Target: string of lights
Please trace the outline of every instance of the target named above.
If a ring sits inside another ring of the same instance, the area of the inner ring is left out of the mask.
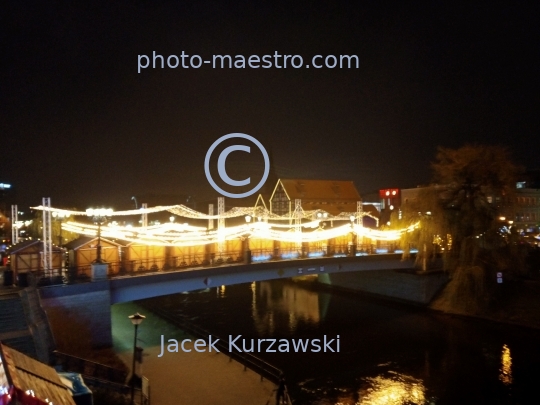
[[[366,237],[373,240],[389,241],[399,239],[404,233],[413,231],[419,224],[414,224],[406,228],[398,230],[377,230],[350,223],[326,229],[319,227],[310,231],[297,232],[294,225],[290,225],[288,230],[274,229],[276,225],[263,221],[228,227],[218,230],[209,230],[203,227],[195,227],[184,224],[176,224],[170,223],[148,227],[139,227],[112,225],[101,227],[101,235],[105,237],[143,244],[150,245],[179,246],[192,246],[223,242],[227,240],[234,240],[240,238],[256,238],[298,243],[305,242],[316,242],[346,236],[352,232],[359,236]],[[94,236],[98,233],[98,225],[70,221],[62,225],[62,229],[83,235]]]
[[[322,210],[313,210],[296,212],[292,212],[291,215],[278,215],[261,206],[253,207],[234,207],[221,215],[211,215],[199,212],[183,205],[174,205],[172,206],[160,206],[120,211],[116,211],[108,209],[106,215],[111,217],[116,216],[130,216],[148,214],[166,211],[181,217],[193,219],[205,219],[203,220],[235,218],[249,215],[256,218],[289,221],[296,219],[298,214],[303,219],[314,219],[316,218],[330,221],[349,220],[351,216],[357,217],[357,212],[343,212],[337,215],[331,215]],[[30,207],[35,210],[48,211],[67,217],[72,216],[90,216],[89,212],[94,210],[81,211],[61,209],[52,207],[41,206]],[[367,216],[376,219],[376,217],[368,213],[363,212],[361,216]]]
[[[115,221],[101,227],[101,236],[141,244],[163,246],[193,246],[217,243],[240,238],[257,238],[296,243],[321,241],[346,236],[351,233],[374,240],[390,241],[399,239],[404,233],[412,231],[418,227],[418,223],[399,230],[380,230],[368,228],[355,222],[361,217],[367,216],[377,219],[369,213],[343,212],[338,215],[331,215],[322,210],[313,210],[305,211],[300,207],[290,214],[281,216],[272,213],[264,207],[235,207],[221,214],[215,215],[201,213],[183,205],[159,206],[134,210],[116,211],[109,209],[90,209],[86,211],[65,210],[51,207],[39,206],[32,209],[49,211],[54,215],[67,217],[74,216],[104,215],[112,217],[138,215],[167,211],[180,217],[203,220],[236,218],[244,216],[247,223],[233,226],[225,226],[215,229],[174,222],[136,227],[129,225],[120,225]],[[99,230],[99,225],[73,221],[68,221],[62,224],[62,229],[83,235],[96,236]],[[348,221],[343,225],[326,228],[320,223],[324,221]],[[298,220],[309,220],[303,223]]]

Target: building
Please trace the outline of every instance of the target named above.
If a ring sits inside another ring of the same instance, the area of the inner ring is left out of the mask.
[[[500,196],[487,196],[487,201],[492,204],[497,208],[497,215],[513,226],[521,233],[536,233],[540,232],[540,184],[527,181],[521,181],[516,184],[516,188],[514,194],[508,197]],[[404,189],[400,190],[401,198],[401,207],[405,207],[417,201],[422,190],[428,189],[428,187],[419,187],[411,189]],[[448,197],[445,193],[448,187],[440,185],[434,185],[436,191],[437,189],[441,198]]]
[[[122,266],[128,271],[156,271],[164,269],[166,262],[166,255],[167,247],[158,245],[153,246],[132,242],[127,242],[121,241],[124,246],[122,250]]]
[[[27,240],[14,245],[9,249],[10,259],[10,267],[14,272],[13,274],[16,279],[20,279],[19,275],[30,272],[36,272],[40,273],[44,270],[43,263],[43,257],[44,245],[41,240]],[[42,274],[48,276],[57,276],[61,274],[61,271],[64,267],[64,250],[55,245],[52,248],[52,274]]]
[[[97,254],[98,236],[82,236],[64,245],[68,252],[68,259],[69,267],[77,270],[79,276],[85,275],[91,277],[91,264],[97,259]],[[120,269],[121,253],[122,246],[118,243],[109,240],[102,237],[100,241],[101,249],[101,256],[103,261],[109,263],[109,271],[113,273],[118,273]]]
[[[322,210],[327,212],[331,215],[337,215],[343,212],[357,212],[357,202],[361,201],[361,197],[352,181],[318,180],[292,179],[279,179],[269,199],[269,207],[271,212],[280,215],[292,214],[295,209],[295,199],[301,199],[302,210]]]
[[[506,221],[512,221],[514,226],[521,233],[536,233],[540,232],[540,189],[539,185],[531,182],[522,181],[516,184],[515,194],[511,197],[502,200],[501,215],[504,216]]]

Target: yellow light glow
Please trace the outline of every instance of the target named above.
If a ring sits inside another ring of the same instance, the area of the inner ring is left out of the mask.
[[[382,231],[364,227],[356,224],[347,224],[327,229],[318,228],[312,231],[300,232],[293,225],[289,225],[286,231],[281,224],[274,229],[274,224],[266,222],[258,222],[214,230],[208,230],[204,227],[197,227],[184,224],[167,222],[169,223],[150,226],[145,228],[121,225],[101,227],[101,236],[144,244],[166,246],[192,246],[216,243],[246,237],[251,237],[297,243],[322,241],[347,235],[353,232],[360,236],[374,240],[389,241],[398,240],[404,233],[412,231],[418,227],[418,223],[400,230],[388,230]],[[98,235],[98,225],[81,223],[70,221],[62,225],[62,229],[75,233],[92,236]]]
[[[393,405],[416,404],[424,404],[426,400],[425,395],[426,390],[422,381],[406,375],[395,373],[395,377],[390,378],[381,376],[366,379],[370,387],[361,388],[359,405]]]
[[[512,360],[510,350],[508,346],[504,344],[502,349],[501,360],[501,365],[499,379],[503,384],[508,385],[512,384],[513,379],[512,376]]]

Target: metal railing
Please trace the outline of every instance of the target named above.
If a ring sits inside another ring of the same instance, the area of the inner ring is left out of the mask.
[[[244,366],[244,372],[248,368],[257,373],[262,381],[266,379],[278,385],[280,377],[284,374],[282,370],[278,368],[250,353],[230,351],[228,345],[224,343],[224,340],[202,328],[199,327],[190,322],[183,316],[177,316],[173,315],[156,305],[148,302],[139,301],[138,304],[146,308],[161,318],[180,328],[180,329],[196,338],[206,339],[210,337],[217,341],[215,345],[222,352],[228,356],[230,361],[234,360]],[[285,395],[286,404],[292,404],[289,394],[286,390]]]
[[[246,252],[235,251],[215,252],[217,253],[197,253],[179,256],[142,259],[108,262],[108,276],[111,277],[180,270],[194,268],[237,264],[246,262]],[[250,262],[280,261],[328,257],[346,257],[401,252],[396,242],[379,242],[371,244],[344,244],[317,246],[303,246],[268,249],[250,249]],[[36,279],[37,286],[42,286],[67,283],[76,283],[90,281],[91,277],[91,264],[76,266],[71,266],[67,268],[55,270],[55,275],[51,276],[42,271],[31,271]],[[415,247],[409,244],[409,250]]]
[[[119,384],[124,384],[128,374],[126,371],[117,369],[103,364],[58,351],[53,352],[56,366],[61,366],[64,370],[78,373],[84,376]]]
[[[126,384],[128,372],[121,370],[96,362],[58,351],[54,351],[54,365],[66,371],[78,373],[82,375],[86,384],[94,388],[102,389],[108,392],[114,392],[128,397],[131,392],[131,386]],[[135,398],[140,405],[150,405],[149,386],[149,382],[147,378],[143,376],[142,378],[146,384],[146,390],[135,386]]]

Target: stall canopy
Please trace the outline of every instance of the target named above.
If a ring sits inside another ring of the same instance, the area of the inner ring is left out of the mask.
[[[53,368],[27,356],[9,347],[4,344],[0,343],[0,405],[14,404],[29,405],[50,405],[51,401],[54,405],[76,405],[74,400],[70,391],[64,384],[57,373]]]

